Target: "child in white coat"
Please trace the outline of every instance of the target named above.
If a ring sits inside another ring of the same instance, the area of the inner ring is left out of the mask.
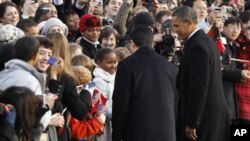
[[[117,63],[118,63],[116,55],[112,49],[108,48],[101,48],[103,49],[99,49],[96,55],[95,61],[97,65],[93,72],[94,78],[93,80],[96,84],[96,86],[103,94],[108,100],[105,111],[104,112],[106,116],[106,123],[104,131],[104,134],[100,136],[97,140],[100,141],[111,141],[111,128],[112,108],[112,97],[113,93],[115,76],[117,67]]]

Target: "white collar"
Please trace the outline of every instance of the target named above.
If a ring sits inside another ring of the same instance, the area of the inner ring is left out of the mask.
[[[189,36],[188,39],[192,37],[199,29],[200,31],[200,28],[196,28]]]
[[[93,42],[90,41],[84,37],[81,37],[84,39],[88,42],[96,46],[99,44],[101,43],[99,41]]]
[[[96,67],[93,72],[93,74],[96,78],[97,77],[101,78],[107,82],[114,83],[116,73],[112,74],[111,74],[107,72],[101,68],[100,67]]]

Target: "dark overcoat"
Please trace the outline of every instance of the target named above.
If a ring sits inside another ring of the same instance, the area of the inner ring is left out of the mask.
[[[238,110],[237,97],[235,87],[237,86],[235,86],[238,81],[239,83],[241,79],[243,79],[241,72],[243,70],[238,69],[235,61],[231,61],[229,65],[225,66],[223,70],[222,71],[222,75],[223,85],[224,95],[225,95],[228,106],[230,117],[231,120],[235,120],[238,119],[238,115],[239,111]],[[228,53],[231,57],[236,58],[236,47],[238,47],[234,44],[230,45],[229,43],[226,47],[225,45],[225,52]]]
[[[223,94],[221,71],[220,70],[220,64],[218,52],[215,44],[202,30],[198,30],[195,34],[188,39],[185,45],[180,68],[178,79],[179,94],[180,98],[177,124],[178,128],[177,133],[181,133],[177,135],[179,141],[187,141],[185,133],[185,127],[188,126],[192,128],[196,128],[197,130],[198,137],[197,141],[229,141],[229,115],[227,107],[225,98]]]
[[[115,81],[115,86],[113,96],[113,104],[112,127],[113,128],[112,141],[175,141],[175,130],[174,107],[174,95],[176,79],[176,72],[175,67],[171,64],[163,57],[158,54],[149,47],[141,47],[135,53],[119,63]]]

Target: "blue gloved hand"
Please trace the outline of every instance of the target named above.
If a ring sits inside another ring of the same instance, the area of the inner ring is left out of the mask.
[[[13,127],[15,126],[16,115],[16,111],[15,107],[12,107],[10,110],[6,111],[5,112],[4,117],[4,121],[9,125]]]

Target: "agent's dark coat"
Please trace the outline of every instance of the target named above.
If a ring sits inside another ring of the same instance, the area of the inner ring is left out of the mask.
[[[169,63],[166,59],[158,54],[148,47],[142,47],[137,50],[137,52],[119,63],[115,82],[115,86],[113,96],[113,104],[112,127],[113,128],[112,141],[175,141],[175,130],[174,107],[174,97],[176,77],[176,71],[173,65]]]
[[[201,30],[198,30],[195,34],[188,39],[185,46],[179,74],[178,78],[180,99],[178,118],[177,124],[179,124],[179,129],[176,133],[180,132],[182,134],[178,136],[180,141],[187,141],[185,134],[185,127],[187,126],[197,129],[198,139],[197,141],[229,141],[229,115],[227,107],[225,98],[223,94],[222,81],[219,57],[215,43]]]

